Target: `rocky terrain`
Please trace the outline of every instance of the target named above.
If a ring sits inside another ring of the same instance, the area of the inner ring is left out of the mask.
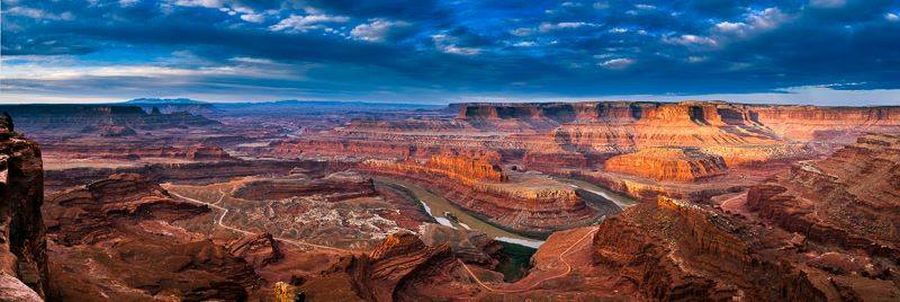
[[[606,171],[630,174],[654,179],[662,181],[675,181],[690,182],[700,179],[724,174],[727,168],[724,160],[721,156],[706,154],[695,149],[675,148],[646,148],[633,153],[615,156],[607,160],[604,165]]]
[[[511,178],[503,173],[496,165],[487,164],[484,159],[476,159],[461,157],[435,156],[423,164],[413,161],[395,162],[389,161],[369,160],[364,163],[365,169],[373,173],[403,178],[425,185],[465,209],[485,216],[498,225],[519,232],[546,236],[551,231],[593,222],[615,210],[606,208],[598,209],[589,206],[581,196],[571,187],[548,178],[525,175],[517,175]]]
[[[885,257],[895,262],[900,260],[900,225],[897,220],[900,213],[900,135],[871,134],[859,138],[856,143],[837,151],[826,160],[796,163],[789,172],[777,175],[763,183],[750,188],[747,199],[747,207],[763,218],[771,220],[784,229],[803,234],[807,239],[830,245],[836,245],[849,250],[862,250],[873,256]]]
[[[46,230],[42,221],[41,208],[44,202],[43,191],[43,177],[41,153],[37,143],[26,139],[16,132],[13,121],[7,114],[1,114],[0,119],[0,202],[0,232],[0,293],[0,297],[16,297],[17,301],[40,301],[42,297],[47,297],[49,286],[48,266],[46,251],[47,247],[45,234]]]
[[[24,301],[173,301],[273,301],[576,300],[896,301],[900,295],[898,274],[900,195],[900,112],[897,107],[827,107],[690,102],[469,103],[416,111],[384,107],[368,111],[328,104],[304,109],[302,102],[228,105],[186,103],[155,111],[153,102],[106,106],[1,106],[17,119],[0,116],[0,224],[3,228],[0,256],[0,298]]]

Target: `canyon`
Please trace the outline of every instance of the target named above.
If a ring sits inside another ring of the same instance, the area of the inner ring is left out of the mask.
[[[373,106],[295,102],[228,104],[199,103],[188,100],[139,100],[129,104],[63,105],[2,105],[0,120],[0,225],[3,229],[0,254],[0,298],[17,301],[429,301],[592,300],[893,301],[900,299],[900,107],[829,107],[701,102],[458,103],[443,107]]]

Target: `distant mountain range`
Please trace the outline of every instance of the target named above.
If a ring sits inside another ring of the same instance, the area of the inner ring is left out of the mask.
[[[445,105],[434,105],[406,103],[380,103],[357,101],[321,101],[299,100],[281,100],[254,102],[240,102],[226,103],[201,101],[187,98],[136,98],[120,104],[135,105],[191,105],[210,104],[218,106],[252,106],[256,105],[269,106],[301,106],[305,105],[312,106],[330,106],[345,107],[364,106],[387,107],[412,107],[431,108],[442,107]]]
[[[152,98],[137,98],[124,102],[124,104],[131,105],[194,105],[209,104],[209,103],[186,98],[174,98],[170,99]]]

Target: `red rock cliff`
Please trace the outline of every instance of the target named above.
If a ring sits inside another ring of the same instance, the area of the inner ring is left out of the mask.
[[[435,155],[430,159],[426,165],[427,167],[443,171],[461,178],[478,181],[489,181],[500,182],[506,180],[506,178],[498,164],[494,163],[500,159],[498,158],[491,159],[485,158],[471,158],[463,156],[445,155]]]
[[[7,290],[26,298],[38,295],[44,297],[48,292],[48,269],[47,265],[45,227],[42,219],[41,208],[43,201],[43,177],[41,152],[37,144],[22,137],[15,132],[11,118],[4,113],[0,118],[0,232],[0,273],[5,295]]]
[[[618,172],[656,179],[662,181],[694,181],[700,179],[724,174],[726,167],[724,159],[720,156],[708,154],[695,149],[665,148],[647,148],[634,153],[626,154],[613,157],[605,162],[605,170],[614,172]]]
[[[873,254],[891,257],[896,261],[900,259],[900,189],[900,137],[893,135],[873,134],[859,138],[856,144],[844,148],[834,153],[830,158],[816,162],[803,162],[795,164],[790,171],[751,188],[748,194],[748,206],[761,216],[774,221],[786,229],[802,233],[811,240],[842,246],[846,248],[866,250]]]

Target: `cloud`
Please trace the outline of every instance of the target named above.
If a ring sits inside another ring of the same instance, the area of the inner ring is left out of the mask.
[[[344,16],[333,16],[322,14],[300,16],[292,14],[288,17],[269,27],[270,30],[275,31],[304,32],[309,30],[322,28],[321,23],[341,23],[348,22],[350,19]]]
[[[611,6],[610,5],[608,1],[600,1],[593,3],[592,7],[595,9],[601,10],[603,9],[607,9]]]
[[[282,1],[278,0],[141,0],[137,3],[114,1],[3,1],[2,41],[4,89],[13,86],[52,95],[142,94],[161,91],[223,95],[258,95],[254,90],[266,91],[267,95],[315,96],[324,98],[409,97],[452,97],[466,95],[555,95],[571,97],[601,95],[763,93],[784,87],[796,87],[835,82],[867,82],[856,90],[900,88],[896,78],[900,71],[900,37],[895,0],[846,1],[840,8],[815,7],[809,0],[750,2],[742,0],[638,1],[562,1],[550,6],[552,15],[530,1],[374,0],[369,1],[331,0]],[[24,76],[29,68],[48,78],[67,75],[65,79],[47,80]],[[267,69],[283,75],[275,78],[265,75]],[[652,73],[640,69],[653,66]]]
[[[521,37],[528,36],[534,33],[534,29],[530,28],[526,28],[522,27],[524,28],[518,28],[511,30],[510,29],[510,34]]]
[[[32,8],[23,6],[16,6],[11,8],[4,11],[7,15],[16,16],[21,16],[41,20],[59,20],[70,21],[74,19],[74,15],[70,12],[63,12],[59,14],[51,13],[45,11],[41,9]]]
[[[140,0],[119,0],[119,5],[123,7],[130,7],[140,2]]]
[[[747,19],[752,29],[759,30],[766,30],[775,28],[789,19],[789,16],[785,14],[777,7],[772,7],[759,11],[754,11],[749,15]]]
[[[455,37],[444,34],[437,34],[431,36],[433,42],[435,47],[444,53],[469,56],[480,54],[482,50],[478,48],[470,47],[465,47],[457,45],[459,39]]]
[[[171,3],[178,6],[193,7],[218,8],[224,7],[224,2],[221,0],[177,0]]]
[[[237,75],[245,71],[235,69],[232,67],[216,67],[193,69],[145,65],[138,65],[136,66],[109,66],[87,67],[57,67],[43,66],[39,68],[34,68],[34,66],[5,66],[0,79],[7,80],[31,80],[52,81],[81,79],[89,77],[130,77],[155,78],[179,76]]]
[[[600,25],[588,22],[577,21],[579,22],[567,22],[549,23],[545,22],[540,25],[539,29],[543,32],[547,32],[556,30],[567,29],[575,29],[583,27],[595,27]]]
[[[532,41],[523,41],[512,44],[515,47],[533,47],[538,45],[536,42]]]
[[[846,4],[846,0],[810,0],[810,5],[814,7],[821,8],[835,8],[844,6]]]
[[[256,14],[253,13],[249,14],[244,14],[240,16],[241,19],[248,22],[255,23],[260,23],[264,21],[265,21],[265,16],[261,14]]]
[[[628,58],[615,58],[617,59],[612,59],[604,61],[598,64],[600,66],[608,69],[619,70],[624,69],[630,66],[636,62],[632,59]]]
[[[740,22],[723,21],[715,24],[713,29],[720,33],[731,35],[735,37],[746,38],[747,36],[775,29],[792,18],[776,7],[772,7],[761,10],[752,10],[745,15],[744,21]]]
[[[687,46],[705,46],[714,47],[718,45],[718,42],[714,39],[707,37],[700,36],[689,34],[685,34],[675,37],[664,37],[664,42],[671,44],[677,44]]]
[[[361,24],[353,28],[349,34],[354,38],[360,40],[372,42],[382,42],[392,34],[400,29],[410,26],[410,23],[403,21],[390,21],[382,19],[374,19],[367,23]]]
[[[900,21],[900,17],[897,16],[899,15],[892,13],[886,13],[884,17],[885,19],[886,20],[890,22],[896,22]]]

